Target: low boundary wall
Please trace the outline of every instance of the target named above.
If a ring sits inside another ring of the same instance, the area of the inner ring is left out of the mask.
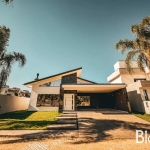
[[[29,105],[30,98],[22,97],[14,96],[0,95],[0,114],[14,111],[23,110],[27,110]]]

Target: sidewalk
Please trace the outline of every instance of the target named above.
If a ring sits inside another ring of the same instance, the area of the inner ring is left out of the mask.
[[[91,139],[95,141],[109,139],[109,140],[118,139],[135,139],[136,130],[143,130],[143,131],[147,130],[148,134],[150,134],[150,123],[135,116],[130,114],[125,114],[123,115],[119,114],[105,115],[101,113],[97,112],[92,112],[94,113],[88,112],[84,113],[80,112],[82,113],[78,113],[78,122],[79,130],[0,130],[0,137],[17,137],[25,139],[48,138],[65,138],[67,137]]]

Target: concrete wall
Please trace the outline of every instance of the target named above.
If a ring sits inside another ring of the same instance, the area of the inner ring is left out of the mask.
[[[0,90],[0,94],[5,94],[6,95],[7,90],[8,92],[9,87],[4,87],[6,88],[3,88]]]
[[[126,89],[127,89],[127,92],[131,108],[132,111],[145,112],[142,99],[141,96],[140,89],[139,89],[141,86],[141,82],[139,81],[137,82],[136,82],[129,84],[128,85]]]
[[[130,103],[131,109],[132,111],[136,111],[145,113],[150,114],[150,101],[145,100],[145,96],[144,95],[143,90],[146,90],[148,95],[149,99],[150,100],[150,91],[149,87],[142,87],[142,82],[150,82],[148,81],[139,81],[129,84],[128,85],[126,89],[127,89],[127,91]]]
[[[122,80],[121,76],[120,76],[116,78],[110,83],[123,83]]]
[[[134,83],[134,79],[138,79],[142,78],[143,80],[143,78],[147,79],[146,75],[134,74],[130,75],[121,75],[122,80],[122,84],[123,83],[127,84]]]
[[[119,68],[126,68],[125,62],[123,61],[118,61],[114,66],[114,70],[117,70]],[[132,68],[138,68],[138,66],[136,62],[137,61],[132,61]]]
[[[21,110],[24,110],[28,109],[30,98],[20,97],[14,96],[0,95],[0,114],[9,112]]]
[[[37,100],[38,94],[60,94],[60,86],[56,87],[45,87],[33,86],[32,89],[30,100],[29,106],[28,109],[30,111],[38,111],[36,110],[41,111],[58,111],[58,107],[36,107]]]
[[[142,79],[140,78],[144,79],[147,79],[148,80],[147,76],[143,74],[143,75],[138,74],[126,75],[122,75],[124,74],[120,75],[116,78],[111,81],[111,83],[122,83],[129,84],[134,83],[134,79]]]
[[[145,113],[150,114],[150,101],[143,101],[144,106],[145,110]]]

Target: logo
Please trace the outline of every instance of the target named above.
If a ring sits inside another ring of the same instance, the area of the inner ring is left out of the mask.
[[[150,143],[150,136],[148,136],[147,131],[146,129],[144,132],[141,130],[136,130],[136,143]]]

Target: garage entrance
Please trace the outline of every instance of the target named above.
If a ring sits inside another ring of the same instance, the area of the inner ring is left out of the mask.
[[[126,90],[126,85],[124,84],[89,84],[91,85],[83,84],[80,85],[76,84],[70,85],[62,85],[64,91],[64,95],[66,92],[69,93],[73,92],[75,95],[75,110],[86,109],[116,109],[126,111],[130,111],[130,106],[127,95]]]
[[[126,95],[123,88],[119,90],[113,92],[107,93],[77,93],[77,110],[84,109],[96,109],[94,108],[101,109],[106,108],[117,109],[121,110],[128,111],[128,109],[126,99]],[[90,101],[88,107],[86,104],[85,106],[86,97],[89,97],[89,100],[87,101]]]

